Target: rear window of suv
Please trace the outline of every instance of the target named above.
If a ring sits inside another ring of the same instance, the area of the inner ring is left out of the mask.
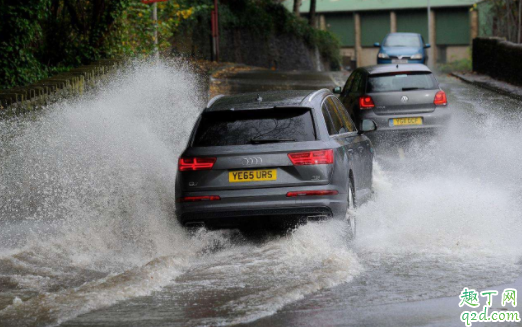
[[[375,75],[370,75],[367,84],[367,93],[389,92],[414,90],[433,89],[438,88],[438,84],[432,73],[428,72],[398,72],[398,73]]]
[[[311,141],[316,140],[316,135],[312,115],[309,108],[279,108],[275,109],[246,110],[236,111],[220,111],[204,113],[196,131],[192,146],[197,147],[220,146],[252,144],[261,143],[277,143],[279,139],[282,142],[294,142]]]

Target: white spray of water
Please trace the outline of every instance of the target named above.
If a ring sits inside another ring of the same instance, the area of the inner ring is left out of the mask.
[[[3,292],[7,302],[0,302],[0,319],[7,325],[55,325],[84,313],[160,290],[167,285],[176,294],[176,285],[191,276],[211,272],[205,283],[209,292],[222,286],[225,292],[231,284],[242,283],[246,288],[241,297],[229,303],[215,304],[216,310],[231,313],[206,321],[211,325],[254,320],[273,313],[285,305],[315,291],[349,281],[362,270],[354,254],[347,246],[343,223],[312,224],[298,229],[289,237],[278,237],[258,245],[246,243],[233,244],[234,232],[203,232],[191,238],[182,231],[175,220],[173,204],[177,157],[184,147],[205,96],[195,93],[198,82],[188,68],[175,64],[135,63],[122,71],[98,89],[75,101],[61,101],[35,116],[34,120],[26,118],[15,122],[2,123],[2,140],[6,142],[2,152],[2,186],[0,221],[5,227],[0,233],[0,274],[16,286]],[[264,286],[259,290],[260,280]]]
[[[114,76],[96,90],[75,101],[62,101],[45,109],[31,120],[29,116],[16,121],[2,122],[2,158],[0,222],[4,227],[0,233],[0,245],[3,249],[1,273],[19,287],[11,291],[14,297],[17,289],[22,289],[24,302],[17,301],[0,312],[0,320],[41,324],[56,323],[93,309],[111,304],[129,297],[148,294],[176,277],[207,244],[189,239],[176,225],[173,206],[177,156],[184,146],[195,119],[205,99],[194,91],[198,82],[188,67],[177,64],[134,63]],[[41,293],[39,297],[30,298],[33,292]]]
[[[443,278],[430,289],[447,286],[448,293],[460,290],[463,282],[482,278],[501,264],[505,280],[517,273],[521,244],[520,175],[514,163],[519,162],[522,145],[509,141],[522,138],[518,124],[504,125],[506,120],[493,114],[470,122],[465,110],[456,110],[455,128],[444,136],[427,143],[415,142],[406,150],[406,157],[398,169],[375,166],[375,200],[357,209],[358,235],[354,253],[345,240],[346,224],[336,221],[310,224],[299,228],[288,237],[278,237],[258,245],[231,242],[234,233],[206,232],[189,239],[175,223],[173,205],[177,155],[183,148],[203,101],[194,91],[198,82],[187,68],[179,65],[138,63],[125,69],[99,89],[75,101],[63,101],[30,119],[0,123],[1,156],[0,195],[0,276],[17,285],[3,293],[9,301],[0,303],[0,320],[6,324],[45,325],[56,324],[87,312],[158,291],[162,297],[177,297],[180,289],[202,300],[213,298],[213,310],[175,307],[171,310],[196,310],[185,325],[219,325],[252,321],[270,315],[309,294],[347,282],[360,275],[373,278],[360,302],[372,303],[393,292],[401,300],[423,298],[412,285],[424,286],[433,274],[440,276],[474,267],[465,260],[474,260],[483,267],[462,277]],[[418,275],[402,287],[400,277],[413,271]],[[504,279],[491,277],[481,283],[498,283]],[[183,296],[178,304],[187,305],[191,297]],[[219,295],[237,294],[230,299]]]

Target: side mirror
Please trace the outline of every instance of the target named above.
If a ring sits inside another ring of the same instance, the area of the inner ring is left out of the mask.
[[[374,47],[380,47],[380,43],[379,42],[375,42],[374,45]]]
[[[425,48],[429,48],[432,46],[428,43],[426,43],[424,47]]]
[[[372,120],[367,119],[363,119],[361,123],[361,127],[359,131],[359,134],[362,134],[368,132],[375,131],[377,130],[377,126],[375,122]]]
[[[332,89],[334,90],[332,90],[334,94],[341,94],[342,90],[343,89],[339,86],[336,87]]]

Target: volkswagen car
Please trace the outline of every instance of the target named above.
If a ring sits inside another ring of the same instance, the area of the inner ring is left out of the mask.
[[[210,229],[243,227],[250,224],[277,225],[295,221],[323,219],[330,217],[345,219],[348,207],[364,201],[371,195],[373,151],[372,144],[363,133],[376,129],[373,121],[364,121],[362,130],[358,130],[342,104],[330,91],[324,89],[317,91],[281,91],[256,94],[252,93],[229,96],[217,96],[210,101],[197,120],[187,146],[180,156],[176,184],[176,212],[178,220],[183,226],[196,228],[202,226]],[[355,221],[353,217],[349,219],[351,236],[355,234]]]
[[[431,47],[430,44],[425,44],[422,36],[417,33],[390,33],[383,39],[382,43],[375,43],[374,46],[380,48],[377,57],[377,64],[398,64],[415,63],[426,64],[428,57],[427,53],[425,49]]]
[[[347,109],[353,121],[360,125],[364,119],[369,119],[376,123],[380,131],[408,131],[417,130],[432,131],[447,126],[451,116],[451,111],[449,107],[446,94],[440,87],[436,78],[427,66],[419,64],[393,65],[380,65],[358,68],[349,77],[343,88],[337,86],[333,93],[340,93],[339,98]]]

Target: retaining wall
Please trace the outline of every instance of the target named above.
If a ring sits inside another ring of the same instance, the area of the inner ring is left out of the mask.
[[[506,41],[504,39],[490,37],[492,38],[475,38],[473,41],[473,71],[482,74],[488,75],[494,78],[518,85],[522,85],[522,54],[522,45]]]
[[[310,70],[315,71],[330,70],[332,64],[327,60],[314,48],[309,47],[303,39],[294,35],[286,34],[271,35],[266,37],[257,36],[247,30],[231,29],[223,30],[220,39],[220,61],[238,63],[252,66],[282,70]],[[181,54],[205,60],[211,60],[212,52],[210,38],[204,33],[208,33],[207,29],[197,28],[188,33],[177,35],[177,41],[173,49],[174,54]]]
[[[67,72],[59,74],[24,87],[18,87],[6,90],[0,90],[0,118],[30,112],[41,108],[61,98],[72,96],[79,95],[95,85],[100,81],[108,76],[107,74],[123,64],[123,60],[111,60],[108,59],[96,61],[89,65],[78,67]]]

